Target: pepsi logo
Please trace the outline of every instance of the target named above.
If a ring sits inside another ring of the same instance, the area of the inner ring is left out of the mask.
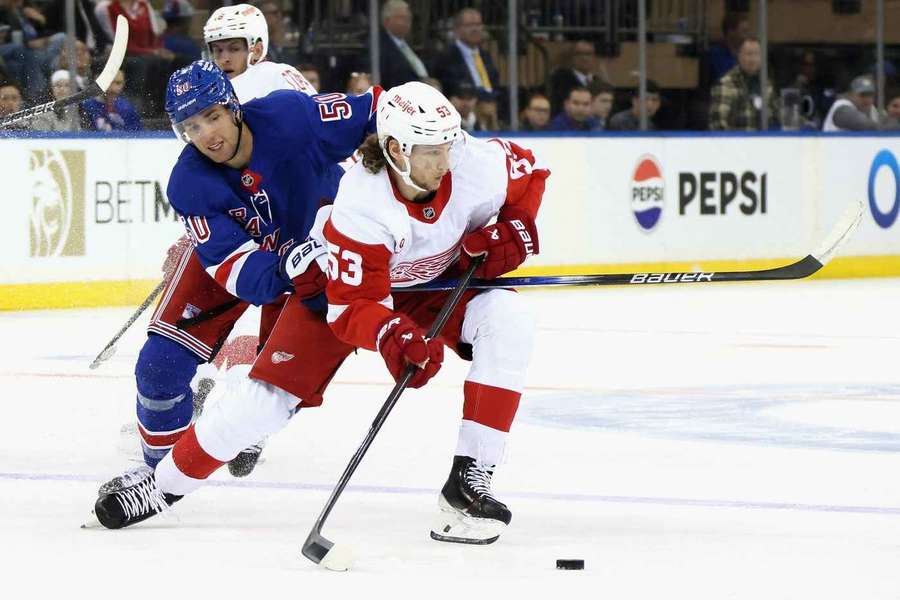
[[[664,207],[664,181],[660,165],[652,155],[644,155],[638,161],[631,179],[631,203],[632,211],[639,226],[646,231],[650,231],[659,223]]]

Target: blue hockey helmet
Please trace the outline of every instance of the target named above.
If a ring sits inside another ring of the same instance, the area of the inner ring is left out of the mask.
[[[211,61],[197,60],[173,73],[169,79],[166,91],[165,109],[176,135],[188,144],[192,141],[183,126],[187,120],[216,104],[222,105],[230,109],[237,124],[241,122],[241,108],[233,87],[225,73]]]

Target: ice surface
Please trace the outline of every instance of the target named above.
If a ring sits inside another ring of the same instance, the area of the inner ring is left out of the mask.
[[[232,480],[224,470],[207,486],[175,506],[174,514],[122,531],[82,530],[100,483],[134,463],[135,439],[119,432],[133,417],[133,363],[143,338],[143,320],[124,337],[116,356],[93,372],[87,366],[130,314],[130,309],[0,313],[0,499],[0,589],[3,597],[181,598],[194,593],[206,598],[290,597],[451,598],[502,594],[508,598],[726,598],[857,599],[897,598],[900,588],[900,280],[850,280],[537,291],[523,293],[540,318],[537,346],[508,461],[495,476],[495,492],[513,509],[513,522],[497,544],[477,548],[430,541],[428,531],[437,510],[436,495],[449,470],[458,423],[466,364],[452,356],[428,387],[405,392],[326,525],[325,536],[353,548],[356,560],[350,573],[329,572],[301,557],[300,544],[392,385],[378,355],[363,352],[349,360],[332,385],[323,408],[301,412],[284,432],[272,438],[256,471],[247,480]],[[555,571],[556,558],[585,558],[585,571]]]

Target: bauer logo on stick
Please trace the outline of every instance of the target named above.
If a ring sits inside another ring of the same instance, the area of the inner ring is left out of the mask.
[[[638,224],[645,231],[652,231],[660,220],[664,206],[664,181],[660,165],[652,155],[644,155],[639,159],[632,177],[631,188],[631,204],[633,213]]]

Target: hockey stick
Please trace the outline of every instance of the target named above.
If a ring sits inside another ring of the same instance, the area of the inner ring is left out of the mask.
[[[802,279],[811,276],[827,264],[860,223],[863,209],[862,203],[854,202],[845,211],[832,230],[815,251],[794,263],[775,268],[751,271],[642,273],[516,277],[504,277],[491,280],[473,279],[469,285],[472,289],[506,288],[548,286],[588,286],[611,285],[693,283],[780,280]],[[456,280],[448,279],[444,280],[438,279],[424,284],[402,288],[392,288],[391,292],[435,291],[452,289],[458,284]]]
[[[162,291],[168,281],[162,280],[148,296],[117,333],[97,356],[91,364],[89,369],[95,369],[103,362],[109,359],[116,352],[116,343],[130,327],[150,305]]]
[[[324,524],[335,504],[385,421],[417,369],[416,365],[409,365],[401,378],[396,384],[373,421],[368,433],[347,466],[302,547],[302,554],[312,561],[329,569],[343,571],[350,567],[351,555],[347,546],[335,544],[324,537],[321,532]],[[469,267],[459,280],[427,333],[429,340],[437,337],[466,290],[475,270],[483,262],[483,257],[475,257]]]
[[[100,75],[83,90],[60,99],[15,112],[0,120],[0,130],[12,124],[55,110],[61,109],[105,93],[108,89],[120,68],[126,52],[129,33],[129,26],[126,18],[119,15],[116,22],[115,35],[110,53],[106,63]]]

